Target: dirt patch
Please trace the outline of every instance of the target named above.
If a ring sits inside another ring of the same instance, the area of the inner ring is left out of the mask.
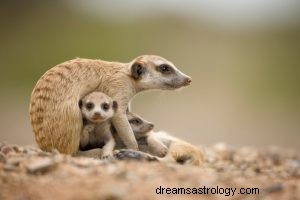
[[[206,154],[206,161],[203,167],[184,166],[176,164],[166,164],[155,162],[123,161],[111,161],[83,158],[76,158],[56,153],[47,153],[30,146],[25,147],[0,143],[0,199],[73,199],[172,199],[296,199],[300,199],[300,160],[297,152],[280,148],[271,148],[259,149],[248,147],[232,148],[224,144],[218,144],[205,148]],[[244,192],[252,194],[240,194]]]

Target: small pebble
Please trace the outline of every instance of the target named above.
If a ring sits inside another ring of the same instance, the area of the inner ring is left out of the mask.
[[[0,154],[0,162],[5,163],[6,161],[6,157],[5,156],[1,151]]]
[[[12,158],[8,158],[6,162],[6,163],[14,166],[17,166],[25,159],[21,157],[10,157]]]
[[[39,173],[43,173],[50,170],[50,169],[56,165],[56,161],[55,163],[54,160],[49,158],[44,158],[42,159],[38,159],[31,163],[26,166],[27,170],[28,173],[33,174]]]
[[[2,148],[3,147],[7,145],[7,143],[5,142],[0,142],[0,152]]]
[[[52,155],[53,154],[49,152],[45,152],[43,151],[41,152],[37,152],[38,155],[44,157],[48,157]]]
[[[218,158],[222,160],[231,160],[233,155],[233,151],[232,150],[227,144],[223,143],[218,143],[213,146],[213,149],[216,153]]]
[[[300,176],[300,160],[289,160],[286,165],[287,165],[288,171],[292,176]]]
[[[106,192],[108,193],[106,194],[104,199],[109,200],[119,200],[124,199],[125,195],[126,196],[128,192],[125,190],[121,188],[118,188],[118,190],[114,189],[112,189]]]
[[[269,193],[277,192],[283,190],[283,185],[280,183],[276,183],[272,185],[271,186],[266,188],[265,191]]]
[[[13,165],[9,164],[5,164],[3,167],[4,170],[7,171],[16,171],[17,167]]]
[[[21,148],[19,146],[15,145],[12,146],[12,147],[15,152],[20,153],[21,152]]]
[[[7,154],[10,152],[13,152],[14,151],[12,147],[7,145],[3,146],[1,149],[2,153]]]

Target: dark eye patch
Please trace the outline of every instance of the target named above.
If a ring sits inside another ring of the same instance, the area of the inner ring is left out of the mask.
[[[94,104],[90,102],[86,104],[86,108],[89,110],[93,109],[94,108]]]
[[[102,103],[101,106],[104,111],[107,111],[110,107],[108,103]]]
[[[156,67],[157,71],[161,72],[163,74],[169,74],[174,73],[174,71],[173,67],[169,66],[171,65],[166,64],[162,64]]]
[[[129,121],[130,124],[134,124],[137,125],[142,124],[142,121],[141,120],[137,118],[134,118],[130,120]]]

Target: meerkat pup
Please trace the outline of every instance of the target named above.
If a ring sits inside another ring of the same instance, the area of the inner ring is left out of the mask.
[[[124,154],[128,154],[141,158],[150,158],[150,160],[157,160],[163,162],[167,162],[185,164],[197,166],[201,166],[204,160],[204,155],[202,150],[189,143],[172,136],[167,133],[163,131],[155,132],[152,130],[154,126],[153,124],[145,120],[139,116],[133,113],[127,113],[128,119],[139,145],[140,150],[155,156],[154,158],[146,154],[139,153],[135,151],[127,150],[123,151]],[[123,148],[125,144],[119,144],[121,140],[117,139],[117,143],[116,148]],[[132,154],[133,151],[136,154]]]
[[[51,151],[56,148],[60,153],[76,155],[79,149],[80,135],[83,126],[82,119],[82,115],[78,105],[79,100],[88,94],[94,91],[99,91],[104,93],[113,99],[118,102],[118,110],[112,118],[112,122],[119,136],[128,149],[138,149],[138,145],[126,115],[126,110],[132,98],[139,92],[151,89],[157,89],[172,90],[191,84],[191,78],[177,69],[173,63],[161,57],[153,55],[144,55],[136,58],[129,63],[109,62],[101,60],[85,59],[79,58],[62,63],[55,66],[49,70],[39,79],[32,92],[31,96],[29,109],[32,128],[35,135],[35,139],[39,147],[45,151]],[[93,151],[100,151],[100,149]]]
[[[116,101],[114,101],[108,96],[101,92],[92,92],[84,97],[79,101],[79,105],[83,118],[83,128],[81,133],[80,142],[80,150],[84,150],[87,145],[92,146],[96,148],[102,147],[102,153],[99,158],[107,158],[112,157],[115,144],[114,138],[112,136],[110,129],[111,119],[117,110],[118,105]],[[78,154],[83,154],[86,152],[81,152]]]
[[[148,136],[154,127],[154,124],[148,121],[147,121],[138,115],[134,113],[127,111],[127,117],[139,146],[139,149],[142,151],[153,154],[153,155],[162,157],[166,155],[168,151],[168,149],[162,142],[158,140],[153,137],[148,137]],[[126,148],[126,147],[120,138],[117,134],[116,131],[113,126],[111,127],[113,135],[116,141],[116,149],[121,149]]]

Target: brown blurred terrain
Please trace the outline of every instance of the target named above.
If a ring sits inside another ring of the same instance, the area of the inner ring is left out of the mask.
[[[300,133],[300,61],[300,19],[297,12],[294,18],[278,25],[273,21],[264,25],[251,25],[244,27],[232,27],[224,23],[214,24],[204,17],[185,17],[175,10],[181,7],[175,3],[168,10],[158,9],[153,15],[146,15],[152,7],[138,4],[136,9],[123,12],[122,4],[117,4],[100,1],[99,6],[89,6],[77,1],[28,1],[24,2],[12,1],[0,1],[0,111],[0,140],[22,145],[35,143],[29,122],[28,107],[31,90],[41,75],[54,65],[76,57],[96,58],[126,62],[141,54],[158,54],[172,61],[184,72],[193,78],[192,85],[179,91],[156,91],[140,94],[133,100],[133,110],[155,124],[157,130],[163,129],[194,144],[210,144],[221,141],[238,146],[246,145],[255,146],[278,145],[289,148],[299,149]],[[198,5],[190,4],[183,8],[206,9]],[[300,7],[293,6],[291,11],[287,8],[286,13],[290,13]],[[100,15],[92,15],[92,8]],[[131,16],[136,11],[140,16]],[[264,20],[262,15],[258,22]],[[242,18],[238,14],[235,18]]]
[[[0,199],[65,199],[103,199],[107,200],[134,199],[224,199],[232,199],[287,200],[295,200],[300,198],[300,158],[297,152],[287,150],[283,148],[253,148],[249,147],[233,148],[224,144],[217,144],[205,148],[206,152],[206,160],[203,167],[197,167],[174,164],[165,164],[156,162],[120,161],[112,161],[87,158],[71,157],[56,153],[47,153],[29,146],[19,146],[0,143]],[[181,188],[195,188],[198,194],[191,194],[191,190],[184,194]],[[181,194],[175,193],[173,188],[180,188]],[[162,188],[171,188],[166,194],[166,189],[162,192]],[[202,195],[199,190],[201,187]],[[215,188],[210,190],[206,188]]]

